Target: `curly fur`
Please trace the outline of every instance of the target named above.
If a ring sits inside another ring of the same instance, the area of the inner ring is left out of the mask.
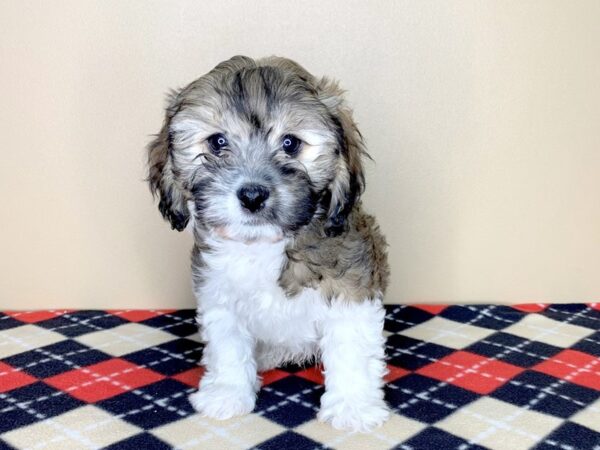
[[[290,59],[273,57],[257,60],[239,55],[217,65],[212,71],[169,96],[163,127],[148,148],[149,182],[153,194],[159,197],[159,209],[175,230],[192,229],[195,241],[192,257],[194,289],[198,302],[198,319],[206,345],[202,361],[207,370],[198,392],[189,399],[197,410],[208,417],[225,418],[252,411],[260,379],[256,373],[286,362],[321,359],[325,368],[326,392],[322,397],[319,418],[339,428],[366,431],[382,423],[388,415],[381,387],[385,370],[382,333],[383,321],[382,297],[387,286],[389,274],[385,241],[373,217],[364,213],[359,199],[365,187],[362,160],[367,155],[363,141],[337,83],[326,78],[316,78]],[[240,205],[240,188],[258,184],[269,194],[258,210],[249,212]],[[282,150],[282,138],[293,135],[302,142],[297,153],[291,154]],[[210,137],[218,133],[227,138],[227,145],[218,151],[211,147]]]

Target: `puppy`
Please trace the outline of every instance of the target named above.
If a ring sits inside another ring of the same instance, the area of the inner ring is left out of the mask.
[[[318,418],[340,429],[367,431],[383,423],[389,415],[382,388],[385,373],[382,299],[389,277],[385,240],[373,218],[363,212],[359,200],[365,185],[361,159],[368,154],[337,83],[325,78],[316,78],[292,60],[276,57],[257,60],[237,55],[179,91],[170,93],[162,130],[148,147],[149,183],[152,191],[159,199],[159,210],[177,231],[190,227],[195,241],[192,256],[193,284],[198,303],[198,320],[205,345],[202,360],[206,370],[198,391],[189,397],[194,408],[205,416],[221,420],[252,412],[262,379],[256,374],[288,362],[322,361],[324,367],[325,387]]]

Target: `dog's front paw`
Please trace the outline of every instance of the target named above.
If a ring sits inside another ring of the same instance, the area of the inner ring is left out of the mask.
[[[326,392],[323,396],[321,402],[321,407],[317,417],[320,421],[329,423],[335,428],[340,430],[351,431],[368,432],[381,425],[389,418],[389,409],[383,400],[378,398],[370,401],[358,401],[355,399],[347,399],[330,395]]]
[[[201,386],[199,391],[189,396],[189,400],[195,410],[199,412],[203,416],[215,419],[223,420],[249,413],[254,409],[255,403],[255,392],[249,387],[246,388],[232,385],[211,384],[206,386]]]

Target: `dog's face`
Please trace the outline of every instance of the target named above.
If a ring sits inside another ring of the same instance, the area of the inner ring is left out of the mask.
[[[344,231],[345,221],[364,186],[361,157],[364,151],[361,138],[344,103],[337,85],[325,79],[317,80],[296,63],[280,57],[257,61],[244,57],[235,57],[220,64],[209,73],[170,97],[163,129],[149,147],[150,183],[152,190],[160,195],[159,208],[175,229],[182,230],[189,220],[188,200],[194,203],[196,225],[234,240],[275,239],[289,235],[316,219],[323,219],[324,232],[331,237]]]

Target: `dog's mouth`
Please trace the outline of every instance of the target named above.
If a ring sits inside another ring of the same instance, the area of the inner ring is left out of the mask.
[[[217,226],[210,229],[213,236],[223,240],[226,240],[240,242],[247,244],[260,243],[276,243],[282,241],[284,237],[283,232],[275,227],[271,226],[259,226],[253,225],[251,226],[243,225],[238,227],[224,226]]]

